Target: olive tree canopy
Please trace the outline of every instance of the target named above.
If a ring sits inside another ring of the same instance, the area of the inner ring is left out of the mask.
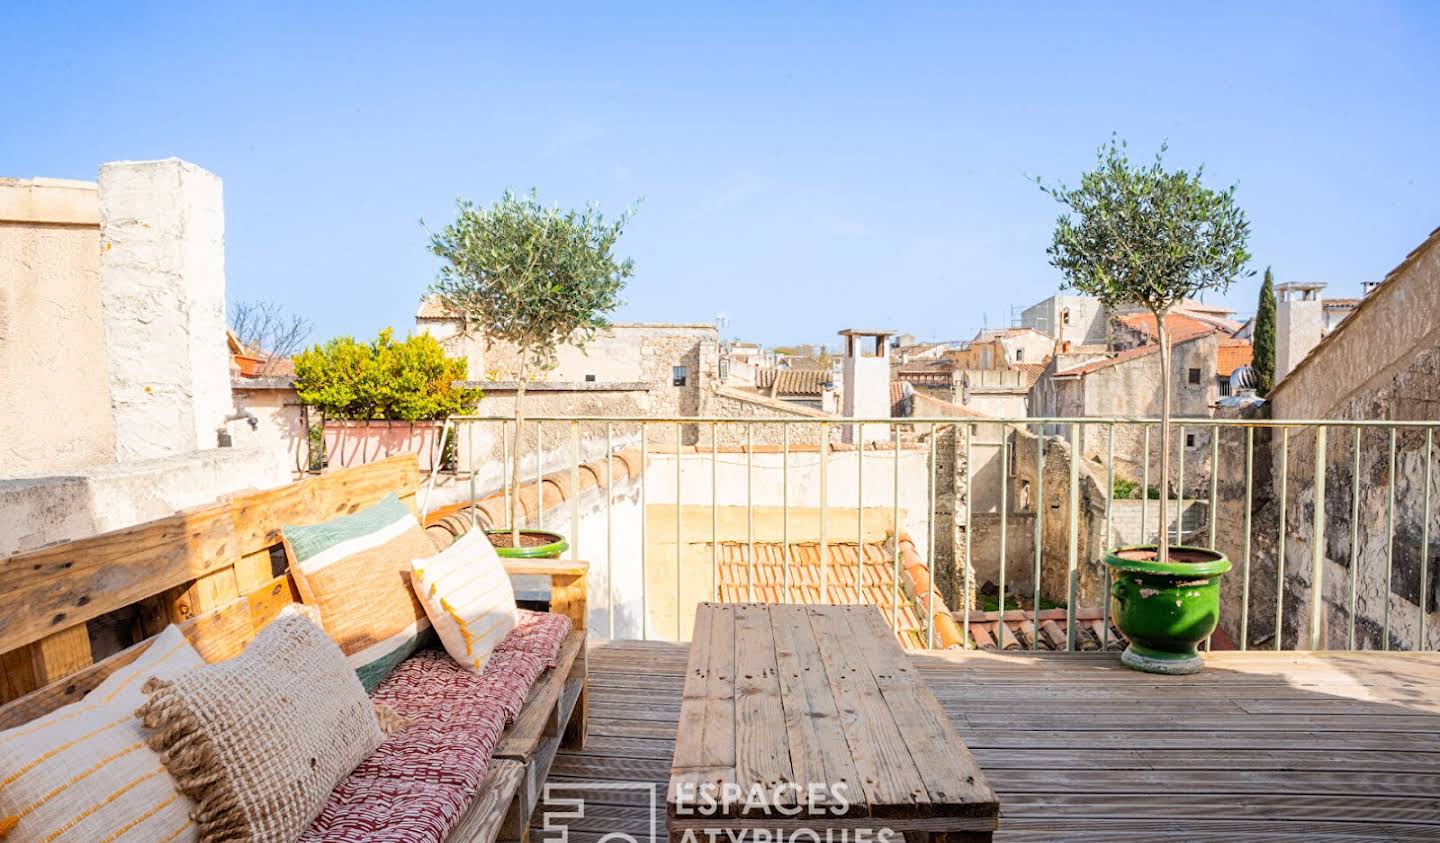
[[[558,346],[568,343],[580,346],[609,325],[607,317],[620,303],[619,294],[633,271],[632,260],[615,258],[614,248],[633,212],[629,210],[610,222],[594,206],[578,211],[543,205],[534,190],[524,196],[507,191],[488,209],[461,199],[455,221],[431,236],[430,250],[445,261],[431,290],[443,303],[482,331],[488,343],[498,341],[512,343],[519,355],[515,409],[516,427],[512,477],[518,477],[520,428],[526,379],[554,366]],[[511,520],[512,536],[518,547],[518,513],[512,505]]]
[[[1113,138],[1098,151],[1096,167],[1082,176],[1079,186],[1037,184],[1065,208],[1058,218],[1047,255],[1064,276],[1066,287],[1096,298],[1109,308],[1139,305],[1155,315],[1160,351],[1162,394],[1160,523],[1162,540],[1166,537],[1169,464],[1171,373],[1169,339],[1164,317],[1176,304],[1205,291],[1224,292],[1242,273],[1251,256],[1247,248],[1250,224],[1234,199],[1234,185],[1216,192],[1202,184],[1203,170],[1167,170],[1163,164],[1164,144],[1149,165],[1131,164],[1124,143]],[[1168,559],[1168,540],[1160,541],[1160,560]]]

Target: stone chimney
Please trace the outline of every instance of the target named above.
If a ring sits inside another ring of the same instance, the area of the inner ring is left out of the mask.
[[[846,329],[838,333],[844,338],[842,415],[851,418],[887,418],[891,417],[890,394],[890,367],[888,338],[895,332],[887,330]],[[890,432],[887,425],[846,426],[845,441],[862,443],[890,438]]]
[[[105,163],[99,171],[100,285],[116,459],[121,462],[217,448],[219,432],[233,408],[226,336],[222,181],[212,173],[178,158]]]
[[[1318,344],[1325,334],[1325,315],[1320,293],[1326,285],[1322,283],[1306,283],[1292,282],[1277,285],[1276,338],[1276,381],[1283,379]]]

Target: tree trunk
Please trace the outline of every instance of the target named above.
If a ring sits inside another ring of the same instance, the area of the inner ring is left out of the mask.
[[[520,548],[519,499],[522,432],[524,418],[523,405],[527,372],[526,356],[522,351],[518,368],[514,410],[515,427],[514,444],[512,451],[511,479],[512,491],[510,498],[510,523],[512,547]],[[539,489],[537,489],[537,507],[539,504]],[[537,440],[537,461],[540,452]]]
[[[1154,311],[1157,325],[1157,336],[1160,347],[1159,355],[1161,370],[1161,415],[1159,501],[1158,561],[1164,563],[1168,561],[1169,531],[1168,509],[1169,495],[1171,396],[1171,351],[1168,333],[1164,324],[1166,311]],[[1141,493],[1148,494],[1148,490]]]

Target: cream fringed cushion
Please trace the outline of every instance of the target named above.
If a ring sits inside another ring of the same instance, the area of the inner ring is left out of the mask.
[[[289,607],[263,629],[241,655],[168,679],[150,679],[143,688],[150,698],[135,712],[180,789],[197,803],[196,822],[204,840],[291,841],[299,837],[319,813],[332,789],[384,740],[378,718],[356,675],[335,643],[299,607]]]
[[[368,692],[374,689],[395,667],[417,649],[421,635],[428,632],[429,623],[410,586],[410,559],[433,552],[434,546],[408,508],[393,493],[372,507],[316,525],[283,527],[282,533],[293,576],[303,602],[318,609],[324,629],[337,641]]]
[[[82,700],[0,734],[0,836],[10,827],[6,843],[29,843],[33,841],[154,841],[158,843],[178,843],[197,840],[197,830],[189,815],[194,804],[178,790],[157,753],[150,749],[133,711],[145,700],[140,688],[151,675],[169,679],[205,664],[177,627],[167,627],[135,661],[117,670]]]
[[[413,559],[411,563],[413,585],[448,654],[458,663],[478,673],[482,671],[489,656],[515,624],[516,605],[512,585],[488,537],[481,530],[472,530],[434,557]]]

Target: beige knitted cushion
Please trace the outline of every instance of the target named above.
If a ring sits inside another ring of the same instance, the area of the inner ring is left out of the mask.
[[[151,679],[143,688],[150,696],[137,712],[150,742],[183,791],[197,803],[196,820],[203,840],[246,841],[294,841],[321,811],[332,788],[383,741],[381,726],[365,692],[341,650],[298,606],[285,609],[239,656],[183,674],[171,680]]]

